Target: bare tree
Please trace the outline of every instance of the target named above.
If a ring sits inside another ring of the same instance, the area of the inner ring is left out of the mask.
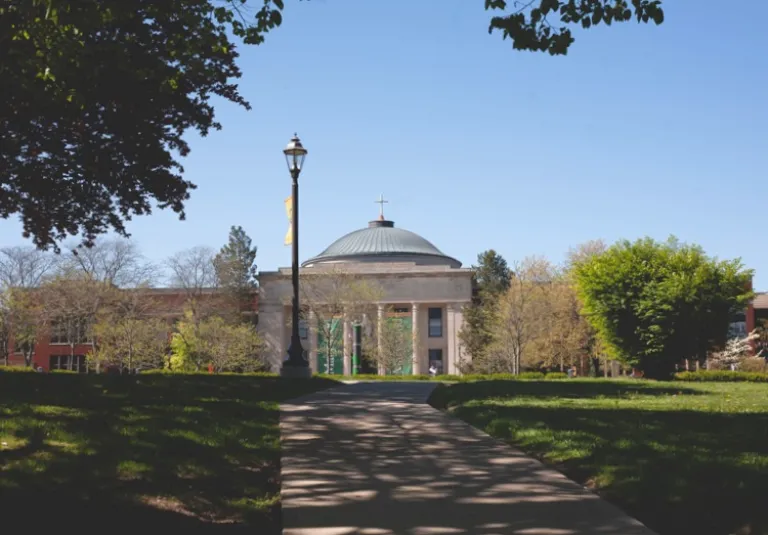
[[[30,288],[39,286],[45,278],[53,273],[59,261],[59,257],[53,254],[41,251],[33,247],[16,246],[0,248],[0,286],[8,288]]]
[[[547,319],[551,312],[550,290],[554,275],[552,265],[544,259],[531,257],[514,266],[509,288],[500,298],[493,319],[493,339],[490,351],[484,362],[477,364],[491,372],[520,373],[525,358],[530,355],[536,355],[541,348],[541,341],[545,338],[549,327]]]
[[[413,352],[413,334],[411,328],[407,328],[405,324],[400,318],[389,316],[383,320],[381,328],[377,330],[376,346],[374,352],[376,363],[389,374],[401,373],[412,360]]]
[[[49,328],[51,337],[61,343],[68,344],[70,351],[69,370],[73,367],[76,346],[89,344],[93,353],[96,349],[96,340],[93,334],[93,326],[102,311],[111,304],[118,292],[112,285],[101,281],[96,281],[86,274],[75,271],[69,271],[58,276],[41,286],[35,297],[43,307],[44,321]]]
[[[92,247],[79,246],[71,248],[65,260],[65,270],[77,270],[89,276],[92,280],[109,284],[122,288],[134,288],[140,286],[150,286],[157,282],[159,271],[157,267],[144,258],[135,242],[124,239],[106,239],[96,241]]]
[[[565,266],[565,273],[570,272],[575,265],[585,261],[594,256],[601,254],[607,250],[607,244],[601,239],[596,240],[591,240],[579,245],[574,248],[569,248],[566,259]]]
[[[183,291],[185,295],[187,308],[192,314],[196,323],[209,313],[213,302],[212,290],[216,289],[218,285],[214,260],[216,253],[212,248],[199,246],[178,253],[167,260],[166,264],[170,271],[169,285]]]
[[[366,318],[371,317],[377,313],[377,303],[381,298],[382,290],[379,286],[366,280],[362,277],[339,266],[335,266],[328,268],[321,268],[301,274],[300,289],[302,293],[305,311],[314,316],[315,324],[311,326],[312,333],[322,340],[322,349],[327,362],[327,371],[331,374],[333,358],[342,354],[343,348],[344,322],[363,323]]]

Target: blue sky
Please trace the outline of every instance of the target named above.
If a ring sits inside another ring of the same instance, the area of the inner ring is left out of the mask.
[[[736,10],[717,0],[665,0],[666,23],[659,27],[632,23],[575,31],[576,42],[566,57],[515,51],[500,36],[487,34],[489,16],[480,0],[310,0],[288,0],[283,23],[260,47],[241,47],[241,91],[254,107],[250,112],[224,102],[216,108],[224,129],[204,139],[192,136],[192,154],[183,162],[189,179],[199,185],[188,204],[187,221],[179,222],[171,212],[135,219],[128,228],[148,258],[159,261],[179,250],[197,245],[222,246],[231,225],[242,225],[259,247],[257,262],[262,271],[290,265],[290,249],[282,244],[287,225],[283,202],[291,190],[281,150],[296,130],[310,152],[301,179],[301,257],[306,260],[343,234],[364,226],[379,213],[375,201],[381,192],[389,201],[385,214],[399,226],[421,234],[445,252],[470,266],[480,251],[493,247],[512,263],[529,255],[543,255],[560,262],[569,248],[587,240],[676,236],[702,245],[709,254],[724,258],[739,257],[756,272],[756,288],[768,290],[768,254],[761,214],[768,195],[768,35],[764,30],[768,1],[744,0]],[[18,222],[0,220],[0,243],[24,244]]]

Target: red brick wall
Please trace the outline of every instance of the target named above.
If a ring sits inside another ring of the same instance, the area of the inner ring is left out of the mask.
[[[156,301],[158,313],[171,318],[182,317],[187,300],[187,296],[182,290],[166,289],[156,289],[147,293]],[[32,364],[41,367],[48,372],[50,368],[50,357],[60,355],[71,355],[71,347],[67,344],[49,344],[50,337],[48,332],[42,332],[38,338],[32,358]],[[9,342],[9,364],[15,366],[24,366],[25,362],[23,354],[13,352],[14,342],[12,338]],[[252,301],[248,304],[243,312],[258,313],[258,294],[254,293]],[[74,347],[74,355],[87,355],[91,349],[91,344],[79,344]],[[208,300],[207,304],[215,307],[220,300],[214,293],[207,293],[204,297]]]

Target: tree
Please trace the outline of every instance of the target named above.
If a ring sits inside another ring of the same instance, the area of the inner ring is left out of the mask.
[[[214,258],[214,269],[220,286],[224,291],[228,300],[232,301],[233,307],[239,318],[241,311],[247,308],[253,297],[253,293],[257,286],[257,267],[255,263],[257,247],[252,246],[252,240],[240,226],[232,226],[229,235],[229,241]]]
[[[739,368],[742,362],[753,353],[753,344],[759,339],[760,335],[757,330],[753,330],[744,337],[734,338],[727,341],[725,346],[722,351],[717,351],[712,353],[709,358],[710,363],[714,364],[713,368],[727,367],[731,369]]]
[[[342,355],[343,347],[343,322],[362,323],[378,314],[377,303],[381,298],[383,290],[377,285],[352,272],[338,266],[327,268],[315,268],[311,271],[306,271],[300,274],[300,290],[302,294],[302,302],[305,309],[305,316],[314,315],[314,323],[311,327],[313,333],[321,343],[319,349],[326,358],[326,369],[330,374],[333,369],[333,359]]]
[[[574,40],[570,26],[579,25],[585,29],[601,24],[610,25],[614,22],[623,22],[633,19],[645,23],[652,21],[658,25],[665,19],[660,0],[525,0],[521,2],[514,2],[512,11],[509,15],[492,18],[488,32],[501,31],[503,39],[510,38],[514,49],[538,51],[546,51],[552,55],[565,55]],[[508,2],[504,0],[485,0],[486,9],[505,10]],[[551,17],[558,20],[563,26],[555,28],[547,17]]]
[[[69,271],[59,275],[42,285],[32,298],[38,301],[42,308],[45,324],[49,329],[51,337],[70,346],[70,369],[73,365],[76,345],[90,344],[92,353],[96,351],[96,342],[93,327],[104,310],[112,304],[117,292],[114,287],[104,282],[94,280],[86,274],[75,271]]]
[[[90,247],[72,247],[65,263],[65,270],[80,271],[93,280],[123,288],[133,288],[152,285],[158,277],[157,267],[146,261],[135,243],[125,239],[113,239],[109,240],[98,240]]]
[[[110,315],[106,315],[94,325],[93,334],[98,337],[98,344],[90,356],[91,361],[99,372],[103,365],[109,365],[118,366],[122,372],[124,368],[130,371],[140,368],[159,368],[163,367],[168,341],[168,325],[160,319],[155,317],[114,317]]]
[[[253,325],[247,324],[230,324],[220,317],[214,316],[204,320],[195,326],[190,322],[181,322],[171,341],[171,368],[175,370],[200,370],[211,364],[215,372],[228,371],[256,371],[268,368],[263,357],[263,344]]]
[[[281,23],[282,0],[267,0],[251,21],[246,20],[247,8],[243,0],[177,0],[169,2],[150,0],[7,0],[0,9],[0,127],[5,136],[0,156],[0,184],[5,192],[0,199],[0,218],[19,214],[25,231],[39,248],[54,246],[68,235],[81,235],[85,244],[111,229],[126,237],[125,221],[136,215],[150,213],[152,206],[170,208],[184,218],[184,203],[195,186],[182,178],[183,169],[177,158],[190,152],[183,134],[191,128],[204,136],[221,125],[215,120],[211,97],[218,97],[251,109],[231,80],[242,76],[236,62],[238,55],[229,35],[240,37],[247,43],[261,43],[264,33]]]
[[[162,367],[169,341],[168,337],[169,325],[154,314],[158,309],[158,304],[147,292],[146,286],[132,289],[115,292],[113,298],[102,308],[93,326],[93,335],[98,341],[91,354],[91,360],[98,372],[103,364],[119,366],[121,371],[125,368],[132,370],[139,368],[157,368]]]
[[[191,313],[193,321],[198,321],[202,319],[212,311],[214,295],[210,292],[218,287],[218,282],[214,265],[215,254],[210,247],[199,246],[178,253],[167,260],[167,265],[171,271],[170,286],[181,289],[185,293],[186,306]]]
[[[22,353],[26,367],[31,367],[32,359],[36,342],[47,322],[47,316],[38,295],[28,288],[12,288],[7,291],[5,304],[8,312],[9,334],[9,343],[11,339],[15,347],[8,347],[9,351],[18,350]]]
[[[752,295],[750,288],[752,271],[744,269],[740,260],[721,261],[707,257],[700,247],[683,244],[672,238],[662,244],[646,237],[634,242],[622,241],[575,267],[574,275],[586,318],[598,333],[608,352],[628,365],[640,367],[648,377],[665,378],[673,372],[677,362],[689,358],[704,360],[709,352],[725,346],[728,327],[733,314],[744,310]]]
[[[535,362],[542,352],[550,349],[547,345],[547,335],[552,326],[549,320],[552,314],[551,290],[556,276],[554,268],[549,262],[541,258],[529,257],[519,264],[514,270],[508,290],[499,297],[498,305],[490,326],[492,335],[488,350],[478,364],[483,370],[490,372],[520,373],[526,360]]]
[[[48,276],[52,275],[58,264],[59,258],[54,255],[41,251],[33,247],[25,247],[17,246],[0,248],[0,287],[11,288],[30,288],[39,286]]]
[[[490,327],[494,321],[498,300],[509,288],[512,274],[505,259],[492,249],[478,254],[476,266],[472,266],[473,272],[473,298],[471,304],[464,309],[464,324],[459,334],[460,339],[465,350],[471,357],[473,362],[480,362],[485,358],[493,337]]]
[[[398,374],[411,363],[413,354],[412,339],[413,333],[398,317],[386,317],[377,333],[376,348],[373,353],[377,364],[388,374]]]
[[[589,360],[590,364],[588,374],[599,377],[601,366],[607,375],[607,360],[605,348],[599,337],[597,332],[585,318],[583,308],[577,297],[578,311],[580,317],[579,328],[582,340],[581,344],[585,355]],[[570,288],[575,293],[575,267],[606,251],[607,246],[602,239],[588,241],[574,248],[569,248],[564,268],[564,273]],[[582,365],[582,374],[588,371]]]
[[[264,0],[255,13],[249,11],[246,0],[133,0],[6,0],[0,10],[0,127],[5,139],[0,157],[1,217],[20,216],[26,235],[39,247],[54,247],[69,235],[80,235],[86,245],[110,230],[127,237],[125,222],[134,216],[151,213],[152,207],[169,208],[184,218],[184,205],[195,185],[184,179],[179,157],[188,156],[190,149],[184,135],[191,129],[204,136],[221,126],[216,120],[210,97],[218,97],[251,109],[233,81],[241,77],[233,35],[247,44],[261,44],[266,33],[281,24],[284,0]],[[500,31],[518,49],[565,54],[573,40],[570,25],[589,26],[629,20],[663,22],[660,0],[531,0],[491,19],[488,32]],[[506,0],[485,0],[485,9],[504,11],[508,6]],[[555,29],[549,19],[558,19],[563,26]]]
[[[10,352],[14,349],[10,347],[11,330],[9,300],[9,290],[4,290],[0,289],[0,358],[2,358],[5,366],[9,365]]]

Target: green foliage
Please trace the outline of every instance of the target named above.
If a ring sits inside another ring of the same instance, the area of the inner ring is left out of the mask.
[[[175,0],[161,3],[155,0],[6,0],[0,9],[0,130],[4,133],[0,159],[0,185],[5,193],[0,197],[0,218],[19,214],[26,234],[40,247],[54,246],[68,235],[80,235],[87,244],[111,229],[126,236],[125,219],[150,212],[152,207],[170,208],[184,218],[184,203],[195,186],[182,178],[183,170],[178,158],[190,152],[184,133],[191,129],[204,136],[221,125],[215,120],[212,96],[251,109],[232,80],[241,77],[233,35],[252,45],[263,41],[264,34],[281,23],[282,0],[264,0],[256,13],[250,12],[245,0]]]
[[[532,0],[525,2],[514,2],[510,15],[493,17],[489,27],[489,34],[496,30],[502,32],[503,39],[511,38],[514,50],[546,51],[552,55],[565,55],[574,40],[569,26],[580,26],[585,29],[601,24],[609,26],[614,22],[624,22],[634,18],[637,22],[661,24],[665,19],[660,0]],[[486,9],[503,10],[507,8],[507,0],[485,0]],[[557,29],[549,19],[559,20],[562,26]]]
[[[477,265],[473,266],[473,287],[474,293],[472,303],[463,310],[464,323],[459,335],[464,348],[474,361],[480,362],[487,353],[493,340],[493,335],[491,328],[496,312],[495,304],[499,297],[509,289],[512,274],[505,259],[492,249],[478,254]]]
[[[192,316],[188,314],[185,320],[179,323],[170,343],[171,348],[170,369],[178,372],[202,371],[211,366],[216,373],[224,371],[262,371],[266,366],[262,359],[262,343],[253,325],[247,324],[230,324],[220,317],[214,316],[198,322],[193,321]]]
[[[252,241],[241,226],[231,226],[228,243],[223,247],[214,259],[214,266],[220,287],[225,291],[234,302],[238,313],[242,310],[247,308],[248,303],[252,299],[254,290],[257,286],[257,267],[255,263],[257,247],[252,245]]]
[[[752,382],[759,383],[768,382],[768,373],[712,370],[701,370],[699,371],[689,371],[676,373],[674,376],[675,380],[690,382]]]
[[[428,381],[433,380],[439,382],[471,382],[494,381],[521,381],[555,380],[568,379],[567,374],[559,372],[552,372],[548,373],[538,372],[525,372],[518,375],[508,373],[488,374],[476,374],[454,375],[445,374],[432,377],[428,375],[388,375],[358,374],[348,379],[363,381]],[[315,374],[319,377],[335,378],[336,376],[324,374]]]
[[[583,312],[604,343],[608,354],[628,364],[642,369],[648,377],[667,378],[673,372],[675,363],[684,358],[704,359],[709,350],[724,346],[730,320],[733,314],[744,309],[753,294],[749,289],[753,271],[744,269],[740,260],[721,261],[707,257],[700,247],[683,244],[672,238],[663,244],[648,238],[634,242],[621,241],[602,253],[577,264],[573,269],[578,293],[583,305]]]

